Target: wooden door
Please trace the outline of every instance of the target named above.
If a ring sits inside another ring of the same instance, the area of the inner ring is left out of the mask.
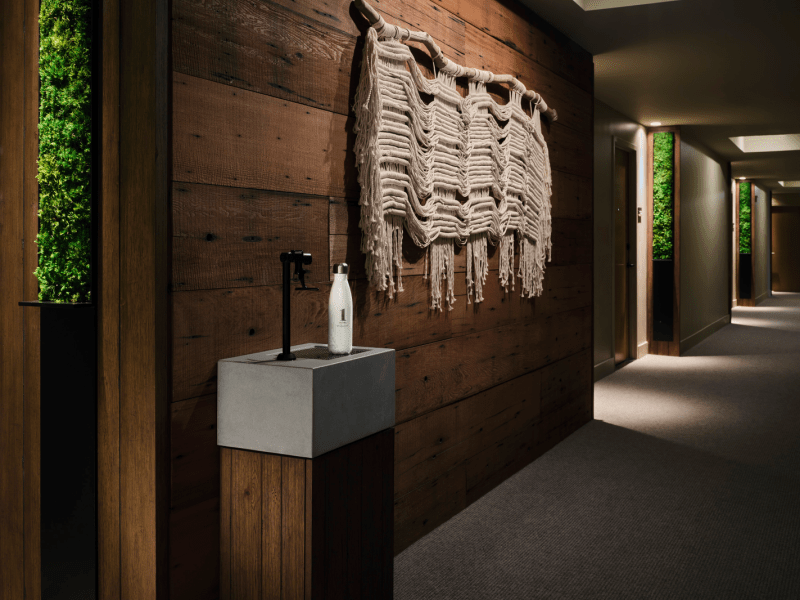
[[[629,295],[628,266],[630,262],[629,217],[629,153],[615,147],[614,188],[614,261],[615,317],[614,323],[615,331],[614,337],[615,343],[615,363],[620,363],[630,358],[629,331]]]
[[[800,207],[782,207],[772,206],[772,290],[784,292],[800,292],[800,246],[797,242],[800,237]]]

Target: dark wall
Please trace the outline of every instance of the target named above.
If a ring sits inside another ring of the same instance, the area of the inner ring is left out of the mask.
[[[497,280],[498,256],[492,256],[483,304],[466,304],[465,249],[456,255],[456,303],[453,311],[429,312],[428,284],[423,278],[423,252],[407,242],[404,251],[404,292],[393,301],[366,286],[358,220],[352,105],[359,74],[365,22],[348,0],[279,0],[272,2],[173,0],[173,260],[171,288],[173,317],[172,464],[170,544],[172,598],[198,600],[217,597],[219,550],[219,456],[216,444],[216,360],[281,346],[279,252],[298,247],[314,255],[312,282],[321,292],[294,294],[292,343],[326,342],[330,264],[349,262],[356,315],[354,344],[396,348],[397,424],[395,435],[395,550],[400,552],[591,419],[592,153],[592,57],[515,5],[498,0],[384,1],[374,3],[389,21],[431,33],[449,58],[462,64],[516,75],[558,111],[559,121],[545,127],[553,171],[553,260],[546,270],[544,296],[534,301],[503,294]]]

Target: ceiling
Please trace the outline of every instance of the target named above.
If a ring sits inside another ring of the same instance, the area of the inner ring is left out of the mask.
[[[800,151],[743,153],[729,137],[800,133],[800,2],[796,0],[683,0],[602,10],[583,11],[574,0],[521,0],[534,11],[595,56],[595,97],[644,126],[659,120],[664,125],[681,125],[684,135],[697,140],[731,163],[733,177],[746,177],[777,193],[787,191],[778,184],[778,180],[800,180]]]

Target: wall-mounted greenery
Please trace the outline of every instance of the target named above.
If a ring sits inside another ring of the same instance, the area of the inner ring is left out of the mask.
[[[747,254],[751,253],[751,182],[742,182],[739,186],[739,252]]]
[[[40,64],[39,167],[38,171],[39,191],[39,266],[36,271],[40,287],[39,300],[44,301],[67,302],[90,301],[91,223],[91,156],[90,151],[91,129],[91,0],[40,0]]]
[[[653,259],[673,259],[673,214],[674,192],[674,134],[670,132],[656,132],[654,136],[653,208]]]

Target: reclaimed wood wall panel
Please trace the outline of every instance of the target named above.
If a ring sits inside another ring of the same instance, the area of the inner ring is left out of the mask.
[[[171,288],[175,290],[214,289],[281,284],[281,264],[274,258],[288,247],[301,248],[311,253],[316,261],[310,267],[308,282],[328,281],[328,197],[184,183],[173,183],[173,263]]]
[[[472,25],[467,25],[466,30],[466,62],[473,67],[492,71],[496,73],[509,73],[524,82],[527,87],[536,91],[544,97],[549,106],[557,107],[558,123],[576,130],[586,136],[591,136],[593,131],[592,112],[593,99],[592,94],[564,78],[556,75],[534,60],[520,53],[507,51],[507,47],[500,41],[488,36]]]
[[[405,292],[393,300],[369,288],[365,279],[354,282],[355,311],[354,344],[390,347],[400,350],[494,328],[508,326],[527,320],[536,328],[536,320],[558,314],[566,310],[587,307],[591,304],[591,280],[590,264],[550,267],[545,282],[545,294],[533,301],[523,299],[514,293],[504,294],[498,285],[487,284],[484,290],[484,303],[467,305],[464,280],[456,287],[457,300],[452,311],[437,314],[429,312],[428,283],[420,276],[404,278]],[[172,401],[178,401],[213,393],[216,389],[216,364],[220,359],[280,346],[282,331],[269,326],[272,320],[281,318],[281,286],[257,287],[175,293],[173,341],[175,364]],[[320,284],[321,294],[308,292],[296,293],[293,299],[292,318],[292,343],[324,343],[327,339],[327,300],[328,284]]]
[[[353,118],[175,72],[173,80],[174,89],[173,108],[173,175],[176,181],[299,193],[340,196],[358,196],[354,152]]]
[[[216,477],[230,478],[229,461],[215,449],[217,360],[280,346],[281,289],[277,253],[297,247],[314,254],[311,279],[320,292],[293,293],[292,343],[325,342],[331,264],[348,261],[355,308],[355,344],[398,348],[394,510],[371,519],[394,519],[395,552],[407,547],[591,419],[592,165],[592,57],[527,10],[508,0],[376,0],[373,4],[391,22],[431,33],[448,57],[462,64],[512,73],[543,95],[559,113],[559,122],[544,125],[553,171],[553,260],[547,267],[542,298],[521,300],[518,280],[513,293],[504,293],[497,280],[498,253],[491,247],[483,304],[466,302],[466,251],[457,249],[454,310],[431,313],[422,251],[405,239],[403,250],[403,293],[391,300],[367,286],[360,244],[357,172],[354,165],[352,99],[358,81],[366,22],[348,0],[270,0],[255,5],[244,0],[173,1],[173,60],[172,353],[172,487],[170,496],[174,523],[210,523],[227,514]],[[172,533],[173,598],[212,598],[219,583],[231,590],[230,558],[220,570],[219,532],[202,541],[182,527]],[[341,528],[332,522],[315,542],[342,545]],[[306,471],[306,502],[320,501],[314,486],[322,485]],[[304,591],[325,578],[325,567],[312,567]],[[424,74],[432,76],[429,57],[414,49]],[[500,101],[507,96],[500,87],[490,90]],[[190,583],[191,571],[204,574]],[[174,536],[191,536],[192,545]]]

